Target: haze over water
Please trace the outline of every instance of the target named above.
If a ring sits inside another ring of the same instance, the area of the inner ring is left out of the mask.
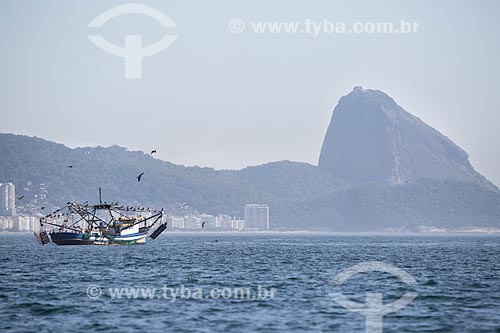
[[[382,292],[384,304],[393,302],[409,290],[419,294],[406,308],[383,317],[384,332],[500,332],[500,238],[496,236],[441,236],[411,235],[404,236],[286,235],[180,235],[167,233],[143,246],[39,246],[31,235],[0,235],[0,331],[21,332],[87,332],[91,331],[128,332],[144,331],[153,332],[365,332],[364,316],[351,312],[336,303],[328,294],[339,291],[356,302],[363,302],[365,292]],[[161,289],[165,285],[174,288],[200,288],[205,292],[215,288],[275,288],[274,299],[166,299],[161,296],[150,299],[113,299],[108,292],[108,288],[145,287]],[[341,286],[334,286],[330,281],[344,269],[365,261],[379,261],[393,265],[409,273],[417,282],[416,286],[408,287],[396,278],[384,273],[364,273],[354,276]],[[86,293],[90,285],[102,288],[102,296],[92,300]]]

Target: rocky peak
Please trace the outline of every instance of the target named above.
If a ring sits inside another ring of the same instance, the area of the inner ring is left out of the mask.
[[[341,98],[333,113],[322,147],[318,166],[339,179],[355,184],[372,181],[376,182],[400,184],[422,179],[456,180],[477,183],[496,190],[496,187],[473,169],[469,161],[467,153],[442,134],[402,108],[389,96],[382,91],[366,89],[357,86],[347,95]]]

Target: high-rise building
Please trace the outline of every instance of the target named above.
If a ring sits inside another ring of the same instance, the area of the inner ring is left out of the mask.
[[[174,216],[168,216],[168,220],[170,225],[173,229],[185,229],[185,221],[184,217]]]
[[[231,229],[231,216],[223,214],[219,214],[216,218],[215,223],[215,227],[223,230],[227,230]]]
[[[15,188],[14,184],[10,183],[0,183],[0,216],[15,216],[16,212],[15,203],[16,203]]]
[[[269,206],[262,204],[246,204],[244,210],[245,229],[252,230],[270,230],[269,219]]]
[[[244,230],[245,228],[245,222],[243,219],[237,218],[233,218],[231,221],[231,229],[236,230]]]

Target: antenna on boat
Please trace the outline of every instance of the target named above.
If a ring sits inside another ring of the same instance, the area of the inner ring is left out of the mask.
[[[99,187],[99,201],[101,205],[102,203],[102,198],[101,187]]]

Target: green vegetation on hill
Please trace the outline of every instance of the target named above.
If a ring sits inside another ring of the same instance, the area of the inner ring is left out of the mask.
[[[448,228],[475,227],[500,227],[500,197],[499,192],[474,183],[447,181],[426,180],[400,185],[369,183],[352,186],[336,180],[329,174],[310,164],[285,161],[270,163],[237,171],[181,166],[156,159],[140,151],[130,151],[119,146],[70,149],[63,145],[37,138],[8,134],[0,134],[0,182],[14,182],[20,194],[27,181],[37,185],[45,183],[48,191],[47,203],[56,206],[64,205],[68,201],[98,201],[98,187],[102,187],[105,201],[118,201],[125,204],[148,206],[168,209],[185,202],[194,210],[214,214],[243,215],[243,206],[247,203],[267,203],[270,207],[272,227],[276,229],[324,230],[337,231],[371,231],[387,229],[416,231],[418,226],[436,226]],[[137,182],[136,176],[144,171],[141,183]]]
[[[5,134],[0,134],[0,180],[11,181],[21,188],[29,181],[35,184],[46,184],[49,194],[48,199],[52,205],[62,205],[68,201],[97,201],[97,187],[102,187],[106,200],[163,207],[171,207],[185,202],[198,211],[216,214],[220,212],[242,217],[244,204],[254,202],[272,203],[285,199],[305,200],[317,195],[328,193],[338,185],[329,175],[308,164],[283,161],[248,168],[238,171],[219,171],[211,168],[187,167],[177,165],[156,159],[140,151],[130,151],[119,146],[71,149],[62,145],[36,138]],[[145,172],[139,184],[136,177],[141,172]]]

